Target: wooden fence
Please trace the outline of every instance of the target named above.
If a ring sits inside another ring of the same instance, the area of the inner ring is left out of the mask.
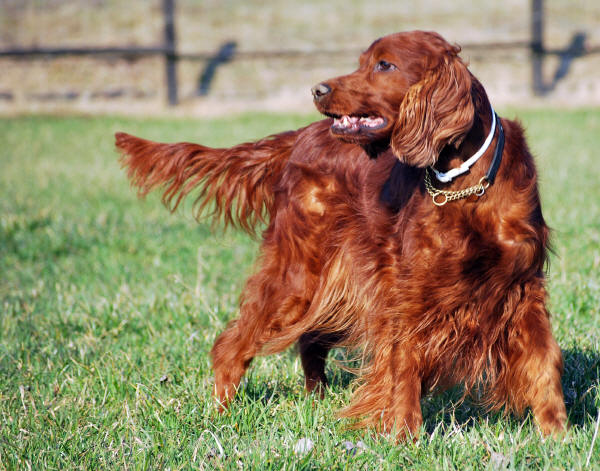
[[[169,104],[175,106],[178,102],[177,62],[181,60],[203,61],[205,65],[198,82],[197,95],[208,95],[213,77],[218,67],[233,60],[249,60],[263,58],[299,57],[321,55],[335,56],[346,53],[356,54],[355,50],[322,50],[237,51],[237,44],[232,41],[224,43],[216,52],[201,52],[193,54],[181,54],[176,51],[175,0],[162,0],[162,9],[164,21],[164,38],[162,44],[148,47],[94,47],[62,48],[58,47],[14,48],[0,51],[0,57],[29,57],[86,56],[97,57],[114,56],[123,57],[164,56],[167,97]],[[565,49],[549,49],[544,46],[543,35],[545,18],[543,0],[531,0],[530,8],[531,18],[531,39],[527,41],[497,42],[462,44],[463,48],[475,50],[501,50],[528,49],[530,53],[533,92],[540,97],[553,90],[557,83],[567,75],[573,60],[584,55],[600,53],[600,47],[586,47],[586,35],[582,32],[576,32]],[[542,72],[545,56],[559,56],[559,64],[551,81],[545,81]]]

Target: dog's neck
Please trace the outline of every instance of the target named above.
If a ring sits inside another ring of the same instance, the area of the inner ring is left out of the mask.
[[[474,88],[473,100],[474,108],[474,114],[473,125],[458,147],[451,145],[447,145],[442,151],[435,165],[436,169],[441,172],[446,172],[450,169],[458,167],[476,153],[484,143],[492,127],[492,115],[491,106],[487,97],[483,90],[480,91]],[[494,150],[495,138],[491,145],[480,159],[471,167],[470,171],[462,175],[456,177],[447,187],[463,187],[467,184],[471,184],[472,180],[477,181],[484,175],[488,168],[491,161]],[[435,184],[439,186],[439,181]]]
[[[374,141],[366,144],[362,146],[364,150],[370,159],[375,159],[383,152],[387,151],[389,148],[389,140],[380,140],[378,141]]]

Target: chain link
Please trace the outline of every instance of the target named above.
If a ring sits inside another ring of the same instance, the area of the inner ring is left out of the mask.
[[[474,195],[481,198],[490,184],[484,175],[480,180],[477,185],[458,191],[453,191],[441,190],[434,187],[431,180],[429,168],[426,168],[424,183],[426,188],[432,199],[434,204],[438,206],[444,206],[447,202],[456,200],[466,198],[474,194]]]

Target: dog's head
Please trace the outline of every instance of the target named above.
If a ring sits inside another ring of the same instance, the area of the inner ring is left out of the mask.
[[[315,105],[320,112],[332,118],[331,133],[337,138],[362,145],[388,141],[395,155],[406,164],[422,167],[433,164],[444,147],[451,144],[458,147],[473,124],[474,110],[471,88],[474,79],[458,55],[460,48],[449,44],[438,33],[415,31],[389,35],[377,40],[360,56],[359,67],[355,72],[320,83],[312,89]]]

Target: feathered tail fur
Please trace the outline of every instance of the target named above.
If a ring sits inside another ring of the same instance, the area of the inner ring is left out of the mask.
[[[252,234],[258,222],[263,222],[273,214],[275,189],[288,159],[299,131],[289,131],[262,139],[256,142],[241,144],[230,148],[216,149],[190,143],[179,143],[169,144],[153,142],[124,133],[116,133],[116,146],[122,154],[121,160],[133,185],[137,187],[139,196],[143,196],[157,187],[163,187],[163,202],[173,212],[191,191],[198,191],[194,206],[198,217],[210,202],[214,201],[214,216],[223,219],[225,224],[239,227]]]

